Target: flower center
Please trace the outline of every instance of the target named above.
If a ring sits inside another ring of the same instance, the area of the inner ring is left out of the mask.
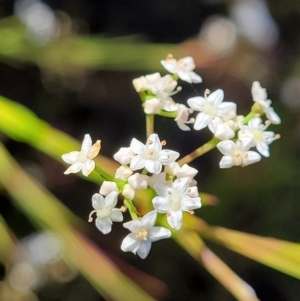
[[[111,211],[111,208],[109,207],[103,207],[105,208],[97,209],[96,211],[97,217],[101,219],[106,217],[110,215]]]
[[[241,166],[243,162],[243,152],[242,152],[239,150],[235,150],[232,155],[233,159],[233,165],[237,166]]]
[[[255,139],[259,141],[263,141],[263,139],[262,132],[259,130],[255,129],[251,131],[253,132],[252,133]]]
[[[77,156],[76,161],[79,162],[83,163],[87,161],[88,158],[87,157],[83,152],[79,152],[79,154]]]
[[[145,242],[148,238],[148,233],[146,229],[145,228],[141,228],[136,234],[136,238],[140,240],[145,240]]]
[[[151,160],[156,161],[159,157],[159,153],[155,152],[152,150],[148,150],[144,152],[142,156],[143,156],[143,158],[147,160]]]
[[[206,103],[203,108],[203,112],[212,117],[215,117],[217,112],[216,108],[211,104],[207,103]]]
[[[169,194],[169,198],[170,206],[172,209],[172,210],[176,211],[180,209],[180,200],[181,200],[179,195],[176,192],[174,193],[171,192],[171,194]]]

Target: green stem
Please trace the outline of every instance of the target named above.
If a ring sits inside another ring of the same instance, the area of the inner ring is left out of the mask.
[[[213,138],[203,145],[192,152],[186,156],[182,158],[178,161],[178,163],[181,167],[183,164],[187,164],[191,162],[197,158],[201,156],[214,148],[221,140],[215,137],[213,137]]]
[[[126,198],[124,200],[124,204],[128,210],[130,214],[132,219],[134,220],[138,219],[137,210],[133,204],[132,201]]]
[[[154,133],[154,114],[146,114],[146,132],[147,138],[152,134]]]
[[[98,174],[99,172],[100,177],[105,180],[111,181],[115,181],[114,177],[109,174],[96,165],[95,168],[95,170]]]
[[[159,110],[158,114],[157,112],[157,115],[169,118],[173,118],[175,119],[177,117],[178,113],[177,111],[171,112],[167,112],[162,110]]]
[[[243,124],[247,124],[249,121],[250,120],[255,117],[255,113],[251,111],[248,115],[244,117]]]

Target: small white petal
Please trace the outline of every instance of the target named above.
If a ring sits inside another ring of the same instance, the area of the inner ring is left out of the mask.
[[[171,232],[170,230],[163,227],[154,227],[149,231],[148,235],[148,239],[154,242],[158,240],[167,238],[171,237]]]
[[[107,234],[111,232],[112,224],[108,218],[107,217],[105,218],[96,218],[95,224],[99,231],[100,231],[104,234]]]
[[[148,212],[141,220],[141,223],[142,227],[148,228],[148,229],[153,227],[156,221],[157,215],[157,211],[155,210]]]
[[[208,96],[207,101],[208,103],[213,104],[216,108],[216,106],[220,105],[224,98],[224,91],[221,89],[219,89],[215,91]]]
[[[247,157],[243,159],[243,165],[246,166],[247,166],[254,163],[259,162],[261,160],[261,156],[256,152],[252,151],[248,151],[247,153]]]
[[[183,196],[181,200],[181,210],[188,211],[200,208],[201,206],[201,201],[200,197],[191,198],[188,196]]]
[[[219,164],[220,168],[231,168],[233,165],[233,160],[232,156],[226,156],[228,155],[224,156],[223,156]]]
[[[216,130],[219,125],[223,123],[223,119],[221,117],[217,116],[213,117],[215,118],[211,118],[208,124],[208,126],[209,130],[213,133],[215,133]]]
[[[131,232],[136,233],[137,233],[142,226],[141,221],[139,220],[133,220],[128,222],[127,222],[123,224],[123,227],[129,229]]]
[[[81,150],[82,151],[86,154],[87,154],[92,145],[92,141],[90,136],[91,135],[87,134],[84,137],[84,139],[82,143]]]
[[[182,211],[178,210],[179,211],[171,211],[167,217],[167,220],[170,226],[175,229],[178,230],[181,228],[182,222]]]
[[[155,174],[159,174],[161,171],[162,167],[162,163],[158,161],[146,160],[145,163],[145,168],[151,173]]]
[[[121,210],[116,208],[113,208],[109,216],[110,219],[115,222],[122,222],[123,220],[123,216]]]
[[[105,198],[105,202],[106,206],[111,207],[109,208],[114,208],[116,206],[117,202],[118,192],[114,191],[110,192]]]
[[[92,196],[92,205],[94,209],[100,209],[104,208],[105,204],[105,202],[103,196],[98,193],[97,193]]]
[[[65,174],[75,173],[79,172],[82,168],[83,167],[83,163],[80,162],[76,162],[70,166],[64,173]]]
[[[188,177],[182,177],[184,178],[179,178],[174,181],[172,186],[173,190],[177,190],[175,191],[180,194],[184,194],[187,190],[189,186],[190,182],[190,178]]]
[[[200,130],[206,127],[209,123],[211,119],[210,120],[210,116],[205,113],[202,112],[198,114],[195,121],[194,125],[194,129],[196,130]]]
[[[138,256],[143,259],[145,259],[148,255],[151,249],[151,241],[147,240],[148,241],[142,241],[137,251]]]
[[[87,176],[94,170],[95,166],[95,162],[92,160],[87,160],[84,164],[83,162],[82,171],[83,175]]]
[[[62,157],[63,161],[64,161],[69,164],[72,164],[76,162],[77,158],[77,157],[79,153],[78,151],[72,151],[72,152],[65,154],[62,155]]]
[[[269,148],[269,145],[265,142],[261,141],[262,142],[257,142],[256,147],[260,154],[261,153],[263,156],[268,157],[270,156]]]
[[[190,131],[191,130],[190,127],[188,127],[185,123],[180,120],[178,120],[176,121],[179,128],[183,131]]]
[[[152,201],[153,203],[154,208],[159,212],[162,213],[168,213],[170,210],[170,206],[169,201],[167,197],[156,196]]]
[[[177,63],[175,59],[171,60],[167,60],[169,61],[163,60],[161,60],[161,63],[165,69],[171,73],[176,73],[177,71]]]
[[[141,169],[145,167],[145,162],[146,162],[144,158],[143,159],[142,155],[137,155],[133,157],[130,163],[130,169],[133,171]]]
[[[137,239],[133,233],[129,233],[123,240],[121,246],[121,250],[125,252],[127,252],[129,251],[134,253],[135,255],[141,244],[142,243],[138,240]]]
[[[266,115],[267,118],[274,124],[279,124],[281,123],[281,119],[280,118],[271,106],[269,109],[265,111]]]
[[[135,154],[140,154],[144,152],[146,148],[146,146],[138,140],[135,138],[133,138],[130,144],[130,147]]]
[[[147,148],[154,151],[155,152],[160,152],[162,148],[160,141],[160,140],[157,134],[152,134],[148,137],[147,142]]]
[[[198,111],[202,111],[204,106],[206,103],[206,99],[204,97],[196,96],[198,97],[189,98],[187,101],[188,104],[193,110]]]
[[[236,148],[236,144],[231,140],[226,140],[219,142],[217,145],[217,147],[222,154],[225,155],[231,155]]]
[[[201,83],[202,81],[202,80],[201,76],[200,76],[194,72],[192,71],[190,72],[189,73],[190,78],[193,84],[194,83]]]

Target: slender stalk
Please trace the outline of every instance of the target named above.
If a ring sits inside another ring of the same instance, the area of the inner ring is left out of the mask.
[[[114,181],[114,177],[109,174],[103,170],[98,166],[96,164],[95,169],[95,171],[100,175],[102,179],[110,181]]]
[[[153,132],[154,134],[154,114],[146,114],[146,133],[147,139]]]
[[[137,210],[133,204],[132,201],[126,198],[124,200],[124,204],[128,210],[130,214],[132,219],[134,220],[138,219]]]
[[[211,150],[216,146],[219,141],[220,143],[220,139],[214,137],[206,143],[189,154],[182,158],[178,161],[179,165],[187,164]]]

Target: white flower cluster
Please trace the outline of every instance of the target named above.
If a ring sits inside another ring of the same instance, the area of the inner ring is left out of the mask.
[[[193,214],[195,209],[201,208],[201,202],[194,178],[198,171],[186,164],[180,165],[176,161],[179,157],[179,152],[163,148],[167,143],[159,139],[158,135],[153,133],[148,138],[145,144],[134,138],[128,147],[121,147],[117,153],[112,157],[121,164],[117,169],[114,176],[108,174],[98,166],[96,170],[102,178],[103,182],[99,192],[93,195],[92,200],[93,209],[90,214],[89,221],[93,221],[92,215],[96,214],[95,225],[104,235],[111,232],[113,222],[123,222],[123,213],[128,209],[133,220],[122,225],[132,233],[125,236],[120,248],[125,252],[130,251],[144,258],[149,254],[152,242],[171,236],[171,230],[155,226],[158,213],[166,215],[167,222],[171,228],[178,230],[182,227],[184,211]],[[172,55],[168,55],[166,60],[162,60],[161,64],[172,74],[162,76],[158,73],[147,75],[133,80],[134,87],[142,98],[145,114],[160,114],[164,111],[170,113],[180,128],[185,131],[191,128],[187,125],[192,123],[195,130],[200,130],[208,127],[214,136],[212,140],[223,155],[220,164],[220,168],[229,168],[233,166],[246,166],[261,160],[261,156],[269,157],[269,144],[280,137],[267,129],[270,124],[278,124],[282,121],[271,106],[271,101],[267,99],[266,90],[262,88],[258,82],[253,82],[252,93],[254,103],[250,114],[246,116],[238,116],[236,103],[230,102],[223,102],[224,96],[223,90],[219,89],[211,93],[206,89],[204,97],[198,96],[187,99],[189,108],[182,104],[176,104],[171,96],[180,91],[176,80],[179,78],[190,83],[202,83],[201,77],[194,72],[195,66],[194,59],[188,56],[177,61]],[[86,134],[83,141],[80,151],[73,151],[61,157],[65,162],[72,165],[64,172],[67,174],[82,171],[83,175],[88,176],[96,167],[94,160],[100,150],[100,139],[93,145],[90,135]],[[134,203],[137,190],[143,190],[151,188],[157,194],[152,200],[153,210],[140,217]],[[116,208],[120,193],[124,199],[124,206]],[[264,115],[267,119],[264,123],[260,117]],[[196,112],[195,118],[190,118],[190,114]],[[254,147],[257,151],[249,150]]]
[[[247,125],[244,124],[245,116],[237,116],[237,105],[233,102],[223,102],[224,96],[223,90],[219,89],[211,93],[209,90],[205,90],[204,97],[198,96],[190,98],[187,101],[189,108],[182,104],[175,103],[170,96],[175,94],[174,90],[177,85],[177,83],[169,73],[163,77],[158,73],[154,73],[133,80],[133,85],[137,92],[146,92],[141,97],[144,102],[144,110],[146,114],[156,114],[163,110],[169,112],[174,112],[178,115],[174,118],[181,130],[189,131],[190,127],[186,124],[193,124],[194,130],[201,130],[208,127],[215,137],[222,140],[217,147],[224,156],[220,163],[220,168],[228,168],[234,166],[246,166],[261,160],[261,155],[269,158],[269,144],[280,137],[269,131],[265,131],[270,124],[278,124],[282,121],[271,106],[271,100],[267,99],[266,89],[262,88],[259,82],[255,81],[252,87],[252,94],[255,105],[253,107],[257,115],[253,119],[249,120]],[[201,77],[194,72],[195,64],[192,57],[186,57],[179,60],[174,59],[172,55],[168,55],[166,59],[160,62],[166,70],[183,80],[189,83],[202,83]],[[262,119],[258,117],[265,113],[267,120],[264,126]],[[197,112],[196,118],[189,118],[193,112]],[[258,152],[250,151],[251,147],[256,147]],[[181,90],[181,88],[177,88],[177,92]]]
[[[132,232],[122,241],[121,248],[124,251],[130,251],[138,254],[141,258],[145,258],[148,254],[151,247],[151,243],[160,239],[171,237],[171,231],[162,227],[154,227],[158,213],[166,214],[169,225],[176,230],[180,229],[182,225],[183,211],[193,214],[193,210],[201,207],[201,202],[194,178],[198,171],[186,164],[181,167],[174,161],[179,157],[179,153],[174,151],[161,148],[166,144],[165,140],[161,142],[157,134],[150,134],[145,145],[133,137],[129,147],[123,147],[114,155],[114,159],[122,165],[116,171],[114,179],[117,181],[104,181],[100,189],[99,193],[94,194],[92,198],[92,205],[94,209],[90,214],[89,221],[93,221],[92,214],[96,214],[95,226],[105,235],[111,232],[113,222],[122,222],[124,207],[116,208],[119,193],[121,193],[125,200],[133,200],[135,196],[136,190],[150,187],[156,191],[157,195],[152,201],[154,210],[146,214],[143,218],[124,223],[124,227],[128,229]],[[96,166],[92,159],[98,154],[93,149],[98,142],[94,145],[91,144],[91,138],[86,134],[80,152],[72,152],[62,156],[63,160],[71,165],[65,173],[82,171],[86,176],[86,166]],[[93,170],[88,169],[89,173]]]

